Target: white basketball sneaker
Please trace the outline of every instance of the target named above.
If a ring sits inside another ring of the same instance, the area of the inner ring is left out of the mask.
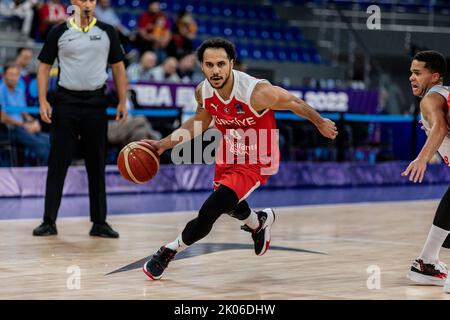
[[[422,259],[418,258],[413,261],[410,271],[407,275],[407,278],[419,284],[428,285],[444,286],[447,278],[448,272],[447,266],[443,262],[439,261],[438,263],[425,263]],[[450,282],[449,284],[449,290],[450,288]]]
[[[256,212],[258,219],[260,223],[259,227],[256,229],[252,229],[246,225],[241,226],[242,230],[252,233],[252,238],[254,242],[254,249],[256,255],[261,256],[269,249],[271,238],[271,227],[275,220],[275,215],[274,211],[270,208],[266,208],[266,209]]]

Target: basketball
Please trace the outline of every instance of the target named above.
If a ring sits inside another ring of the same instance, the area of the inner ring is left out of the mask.
[[[147,182],[153,178],[157,173],[159,169],[159,164],[160,160],[159,155],[150,144],[142,141],[136,141],[128,144],[120,151],[117,162],[120,173],[125,179],[131,182],[139,184]]]

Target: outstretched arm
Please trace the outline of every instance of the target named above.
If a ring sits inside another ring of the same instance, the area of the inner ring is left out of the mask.
[[[437,93],[433,93],[424,97],[420,103],[420,107],[422,114],[430,124],[431,128],[425,143],[416,159],[411,162],[407,168],[402,174],[404,176],[409,176],[409,180],[416,183],[417,181],[422,182],[426,170],[427,164],[438,150],[448,132],[446,116],[446,111],[443,107],[443,97]]]
[[[338,133],[335,123],[328,119],[321,117],[321,115],[304,101],[290,93],[283,88],[266,83],[259,83],[255,88],[252,94],[251,101],[250,100],[252,106],[257,112],[261,112],[265,109],[280,110],[288,110],[299,116],[307,119],[315,125],[323,136],[331,139],[335,139]]]

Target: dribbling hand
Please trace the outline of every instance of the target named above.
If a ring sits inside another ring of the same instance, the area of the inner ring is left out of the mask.
[[[151,145],[156,151],[160,156],[166,149],[162,147],[161,142],[162,141],[151,140],[147,139],[143,139],[140,141],[146,142],[146,143]]]

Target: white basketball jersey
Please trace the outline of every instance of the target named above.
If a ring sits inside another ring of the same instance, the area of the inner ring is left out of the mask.
[[[444,139],[438,150],[438,151],[442,158],[444,162],[447,166],[450,166],[450,108],[450,87],[440,85],[436,85],[429,90],[425,96],[432,93],[437,93],[443,96],[447,103],[447,113],[446,117],[447,121],[447,126],[448,130],[447,135]],[[424,118],[422,114],[422,123],[426,133],[428,135],[431,129],[431,127],[428,122]]]
[[[450,87],[448,86],[439,85],[435,85],[427,92],[425,96],[430,94],[433,93],[437,93],[443,96],[445,99],[447,103],[447,122],[449,127],[449,131],[448,135],[450,138]],[[422,122],[426,132],[428,133],[431,129],[431,127],[428,122],[424,119],[423,114],[422,117]]]

